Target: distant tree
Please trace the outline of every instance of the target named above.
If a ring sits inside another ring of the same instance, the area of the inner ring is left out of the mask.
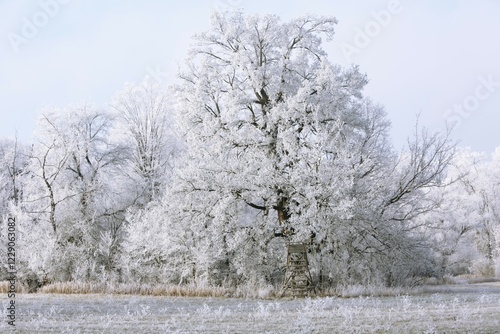
[[[144,205],[153,200],[158,200],[164,192],[172,167],[172,158],[176,151],[176,142],[174,137],[172,108],[165,89],[151,78],[147,76],[141,84],[126,84],[121,92],[114,97],[111,105],[116,116],[115,133],[115,139],[127,148],[127,159],[130,165],[129,175],[136,180],[138,189],[142,191],[139,205]]]
[[[40,218],[46,219],[49,223],[55,235],[58,229],[56,217],[56,212],[58,205],[72,195],[65,192],[57,191],[65,189],[63,176],[67,161],[70,155],[69,146],[59,135],[59,129],[54,126],[54,119],[42,114],[39,123],[41,128],[38,134],[39,141],[34,145],[33,150],[30,156],[31,162],[30,168],[35,178],[29,193],[30,197],[27,202],[31,204],[38,201],[36,205],[30,205],[28,209],[30,213],[38,214]],[[57,130],[54,136],[51,130]]]
[[[0,140],[0,160],[2,163],[0,169],[0,175],[2,187],[0,191],[1,195],[1,204],[2,212],[6,212],[7,207],[9,202],[13,202],[16,206],[22,198],[23,194],[23,175],[28,173],[27,167],[29,160],[29,146],[21,142],[19,142],[17,138],[11,139],[4,138]]]
[[[18,218],[13,211],[13,207],[17,206],[23,200],[26,195],[25,185],[26,181],[29,177],[29,172],[28,168],[30,147],[22,142],[19,142],[17,138],[0,138],[0,230],[0,256],[7,259],[7,245],[8,241],[7,234],[7,223],[9,218],[14,219]],[[6,267],[0,268],[0,277],[7,278]]]
[[[498,146],[492,155],[491,163],[487,164],[487,170],[485,170],[480,174],[483,187],[486,190],[483,192],[485,219],[485,224],[486,238],[485,248],[488,260],[489,270],[489,274],[492,275],[500,276],[500,203],[498,200],[500,197],[500,149]]]
[[[109,113],[97,108],[85,105],[56,109],[47,109],[41,112],[36,140],[31,157],[30,169],[34,177],[30,184],[30,196],[23,204],[24,210],[31,215],[34,222],[48,222],[55,240],[58,259],[50,269],[57,279],[86,278],[93,273],[101,271],[100,265],[111,271],[111,260],[116,254],[126,209],[135,200],[134,191],[127,187],[126,178],[121,175],[119,168],[122,164],[124,152],[122,147],[112,144],[109,138],[109,132],[113,125],[113,118]],[[102,241],[107,243],[110,249],[100,255]]]
[[[427,198],[433,200],[437,205],[436,209],[426,212],[418,219],[434,251],[437,255],[436,260],[438,277],[471,274],[481,276],[494,276],[500,253],[500,220],[498,214],[497,196],[499,180],[498,157],[494,154],[492,160],[484,153],[474,152],[466,148],[460,148],[452,161],[444,183],[446,187],[430,189]]]

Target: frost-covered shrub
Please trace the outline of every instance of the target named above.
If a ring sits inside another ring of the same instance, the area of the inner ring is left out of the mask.
[[[123,250],[120,262],[122,270],[123,280],[127,282],[160,283],[186,283],[191,282],[196,271],[195,260],[196,253],[192,251],[194,239],[190,237],[189,227],[181,224],[170,219],[168,211],[162,206],[152,202],[148,207],[127,216],[128,225],[125,229],[125,235],[123,245]]]
[[[58,262],[54,260],[60,260],[55,249],[55,238],[51,232],[50,227],[46,222],[36,220],[21,211],[19,207],[11,206],[10,210],[11,216],[16,218],[16,240],[16,260],[17,274],[20,281],[32,287],[32,291],[53,279],[53,274],[58,270],[52,266]]]
[[[495,275],[495,269],[494,262],[488,259],[479,259],[473,262],[471,267],[470,270],[473,275],[483,277],[494,277]]]

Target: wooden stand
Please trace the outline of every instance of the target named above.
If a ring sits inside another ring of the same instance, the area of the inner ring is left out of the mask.
[[[289,289],[294,297],[303,297],[307,295],[312,291],[316,291],[313,284],[311,275],[309,270],[309,266],[307,256],[307,245],[303,243],[289,243],[287,246],[287,260],[285,278],[281,294],[282,297]]]

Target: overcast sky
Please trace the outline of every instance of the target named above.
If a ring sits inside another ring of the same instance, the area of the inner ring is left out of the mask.
[[[455,137],[463,145],[478,151],[492,152],[500,143],[500,19],[500,1],[494,0],[395,0],[389,1],[367,0],[346,1],[334,0],[289,0],[285,1],[243,0],[113,0],[44,0],[36,1],[0,0],[0,136],[13,137],[17,131],[20,140],[31,141],[37,111],[46,106],[62,106],[72,103],[93,103],[104,107],[125,82],[139,82],[148,73],[168,84],[174,81],[178,65],[182,63],[192,35],[208,28],[211,14],[214,10],[239,8],[248,13],[275,14],[286,20],[308,13],[335,16],[339,22],[334,40],[324,46],[333,62],[346,66],[355,62],[371,81],[365,91],[367,95],[385,106],[392,124],[391,135],[396,148],[401,148],[415,127],[416,115],[420,113],[420,123],[433,131],[444,128],[445,120],[456,123]]]

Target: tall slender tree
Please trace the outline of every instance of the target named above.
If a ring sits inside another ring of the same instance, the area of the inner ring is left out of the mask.
[[[116,138],[121,144],[128,147],[128,161],[130,165],[130,176],[136,180],[137,184],[142,191],[141,202],[138,204],[145,205],[151,201],[159,199],[163,193],[172,167],[172,159],[176,151],[176,143],[174,135],[173,117],[166,90],[150,77],[146,77],[141,84],[126,84],[122,90],[114,97],[111,105],[116,116]]]

